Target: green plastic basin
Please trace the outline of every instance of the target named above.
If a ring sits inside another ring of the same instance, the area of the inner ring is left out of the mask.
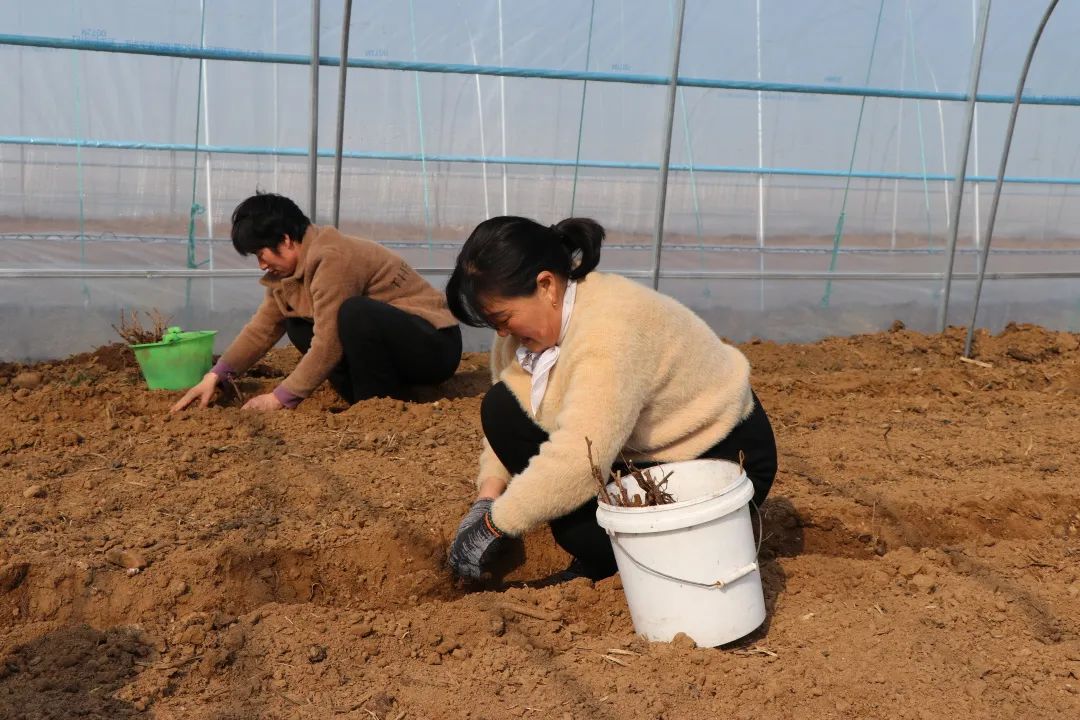
[[[184,390],[196,385],[211,368],[215,331],[182,331],[179,327],[168,328],[160,342],[130,345],[149,389]]]

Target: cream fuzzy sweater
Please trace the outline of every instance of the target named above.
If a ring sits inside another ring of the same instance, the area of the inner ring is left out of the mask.
[[[574,510],[598,493],[585,447],[588,437],[605,477],[621,452],[629,459],[675,461],[695,458],[729,434],[753,410],[749,362],[739,350],[722,342],[703,320],[677,301],[620,276],[592,272],[578,283],[574,308],[542,402],[536,414],[530,406],[530,375],[523,370],[514,355],[519,343],[511,336],[496,339],[490,356],[493,382],[504,381],[521,405],[550,436],[523,472],[512,479],[485,439],[478,479],[501,478],[509,482],[507,490],[493,504],[492,517],[497,527],[514,536]]]

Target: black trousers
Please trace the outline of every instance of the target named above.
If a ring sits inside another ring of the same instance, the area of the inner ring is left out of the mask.
[[[486,394],[481,407],[481,417],[484,433],[493,450],[510,473],[515,475],[523,471],[531,458],[539,452],[540,445],[548,439],[548,434],[527,415],[505,384],[497,382]],[[723,439],[703,453],[700,457],[738,462],[740,450],[743,455],[743,467],[755,489],[753,501],[757,508],[763,503],[777,473],[777,455],[774,435],[766,413],[755,394],[753,412]],[[567,514],[549,522],[555,542],[573,557],[584,574],[595,580],[611,576],[617,571],[613,550],[606,533],[595,521],[597,502],[594,498]],[[643,469],[659,462],[642,462],[634,464]],[[615,469],[627,470],[617,462]]]
[[[344,301],[338,311],[338,333],[344,354],[342,360],[333,368],[328,379],[337,392],[350,403],[373,397],[401,397],[408,386],[437,384],[453,376],[459,364],[462,350],[461,332],[457,325],[447,328],[437,329],[424,319],[365,296],[355,296]],[[306,353],[310,347],[314,332],[313,321],[299,318],[286,318],[286,331],[291,343],[302,353]]]

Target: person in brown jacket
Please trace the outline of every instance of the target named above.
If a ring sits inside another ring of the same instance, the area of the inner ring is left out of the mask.
[[[295,407],[326,379],[348,403],[379,396],[400,397],[408,386],[440,383],[453,376],[461,359],[461,331],[443,296],[398,255],[371,240],[343,235],[335,227],[314,225],[290,198],[270,193],[258,193],[240,203],[233,213],[231,241],[241,255],[255,255],[265,275],[259,282],[266,287],[263,303],[208,374],[172,407],[174,413],[196,402],[205,408],[221,380],[246,371],[285,334],[303,356],[294,370],[271,392],[251,398],[243,408],[266,411]]]

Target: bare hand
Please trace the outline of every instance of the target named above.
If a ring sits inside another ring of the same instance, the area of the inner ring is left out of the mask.
[[[243,410],[250,410],[262,412],[267,412],[282,409],[284,406],[273,393],[266,393],[254,397],[247,401],[242,407]]]
[[[184,409],[191,405],[194,401],[198,400],[198,407],[206,407],[209,403],[216,389],[219,379],[218,375],[212,372],[208,372],[198,384],[188,390],[182,398],[171,407],[170,412],[174,413]]]
[[[503,494],[507,487],[507,483],[505,479],[497,477],[488,477],[479,481],[477,499],[485,499],[483,498],[493,499],[497,498]]]

